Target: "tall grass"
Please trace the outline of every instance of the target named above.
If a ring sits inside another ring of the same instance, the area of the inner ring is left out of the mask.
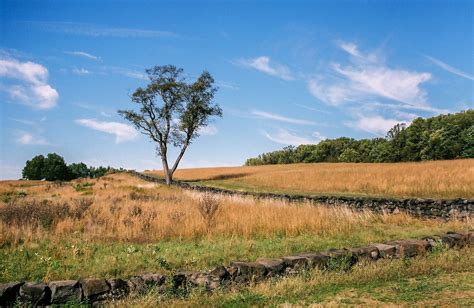
[[[357,212],[344,207],[327,207],[307,203],[293,204],[282,201],[248,198],[232,196],[204,196],[200,193],[146,183],[127,175],[112,175],[98,180],[94,180],[88,191],[76,191],[78,182],[51,188],[48,184],[26,188],[29,194],[16,205],[8,204],[0,204],[0,245],[7,242],[13,244],[30,240],[49,238],[59,239],[68,237],[72,234],[80,234],[83,239],[146,242],[165,240],[223,237],[263,238],[277,235],[290,237],[305,234],[332,236],[343,236],[358,232],[370,233],[377,229],[396,229],[417,232],[428,232],[428,230],[463,229],[472,226],[471,222],[452,221],[445,223],[434,220],[418,219],[402,213],[397,215],[375,214],[369,211]]]
[[[415,162],[405,163],[329,163],[253,166],[217,168],[183,169],[177,171],[175,175],[176,179],[192,181],[204,181],[209,184],[222,187],[252,190],[279,191],[301,193],[322,194],[363,195],[399,197],[448,198],[474,198],[474,159],[464,159],[462,160]],[[150,173],[161,175],[160,171]]]

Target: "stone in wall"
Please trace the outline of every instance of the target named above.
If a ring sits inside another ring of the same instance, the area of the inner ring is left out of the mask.
[[[48,284],[51,291],[51,304],[81,303],[82,297],[82,290],[81,286],[78,281],[72,280],[64,280],[62,281],[53,281]]]
[[[51,291],[48,286],[44,283],[40,282],[36,283],[31,283],[27,282],[21,286],[19,293],[19,297],[22,303],[26,303],[32,306],[45,306],[50,304],[51,296]]]
[[[1,283],[0,286],[0,306],[9,306],[14,304],[19,294],[20,289],[24,282],[13,282],[11,283]]]

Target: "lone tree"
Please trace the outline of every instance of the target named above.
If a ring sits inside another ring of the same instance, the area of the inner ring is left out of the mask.
[[[148,136],[156,143],[156,150],[162,161],[166,184],[171,185],[173,176],[186,150],[193,140],[199,136],[199,130],[208,125],[211,116],[222,116],[222,110],[218,104],[212,102],[217,89],[214,85],[214,79],[206,70],[192,83],[187,83],[183,75],[183,69],[170,65],[165,66],[158,66],[145,70],[151,82],[144,88],[138,88],[131,96],[132,102],[139,105],[139,111],[127,110],[119,110],[118,113],[133,124],[140,132]],[[171,167],[168,161],[168,150],[171,145],[179,149],[178,155],[174,163]]]

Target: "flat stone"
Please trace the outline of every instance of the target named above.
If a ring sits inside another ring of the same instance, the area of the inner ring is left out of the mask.
[[[182,288],[186,289],[189,287],[194,287],[198,286],[203,288],[208,291],[211,291],[217,288],[221,285],[221,279],[217,276],[212,276],[208,273],[202,272],[183,271],[176,274],[172,277],[173,281],[173,285],[175,289]]]
[[[474,245],[474,230],[470,230],[467,235],[467,239],[468,243],[470,246]]]
[[[350,252],[359,258],[363,258],[367,259],[374,260],[378,259],[379,255],[379,252],[376,246],[367,246],[366,247],[362,247],[352,248],[348,250],[352,251]]]
[[[189,281],[189,278],[196,272],[186,271],[181,271],[172,276],[173,287],[176,289],[182,287],[186,288]]]
[[[80,303],[82,299],[82,291],[81,286],[78,281],[72,280],[65,280],[61,281],[53,281],[48,284],[51,291],[51,303],[53,304]]]
[[[83,294],[86,299],[94,301],[95,300],[101,300],[105,298],[106,297],[106,293],[108,293],[111,289],[109,285],[105,279],[85,278],[87,279],[81,279],[80,281],[81,287],[82,285]]]
[[[275,258],[274,259],[268,258],[258,258],[256,262],[262,265],[266,268],[267,272],[267,275],[276,275],[280,274],[284,271],[285,267],[285,265],[283,259]]]
[[[307,264],[312,267],[325,268],[330,258],[330,256],[324,253],[303,253],[298,256],[306,258],[308,262]]]
[[[14,304],[15,303],[19,293],[19,291],[24,282],[14,282],[10,283],[4,283],[0,284],[0,306],[10,306]]]
[[[109,286],[110,284],[112,298],[113,297],[118,298],[125,296],[129,293],[129,287],[126,281],[121,279],[112,279],[108,280],[108,282]]]
[[[27,303],[33,306],[43,306],[50,305],[51,295],[51,291],[48,286],[44,283],[26,283],[21,286],[19,293],[20,300],[25,303]]]
[[[166,277],[162,275],[157,273],[146,273],[148,274],[141,275],[141,277],[144,281],[147,286],[157,286],[162,285],[165,281]]]
[[[417,255],[421,255],[426,253],[430,246],[429,242],[425,240],[408,239],[410,240],[399,240],[387,242],[387,244],[394,245],[397,247],[396,257],[413,257]]]
[[[308,266],[310,262],[309,259],[303,256],[284,256],[286,257],[282,257],[285,267],[294,268],[298,267],[296,268],[304,267]]]
[[[147,286],[143,278],[136,276],[137,277],[132,277],[126,281],[128,287],[130,292],[136,293],[140,294],[145,292],[147,288]]]
[[[231,262],[231,266],[237,268],[236,276],[234,280],[241,282],[245,281],[258,280],[263,278],[266,274],[266,270],[265,266],[256,262]]]
[[[209,273],[210,276],[218,279],[221,281],[227,280],[230,276],[230,274],[225,267],[221,265],[215,268],[211,271]]]
[[[187,272],[189,273],[185,275],[186,277],[186,285],[190,284],[193,286],[198,286],[203,287],[207,290],[209,291],[215,289],[219,286],[218,279],[217,281],[212,279],[211,278],[208,273],[196,272]]]
[[[460,234],[452,232],[448,232],[447,234],[441,237],[441,241],[450,248],[457,247],[459,248],[467,246],[469,241],[468,236],[464,234]]]
[[[395,245],[380,244],[379,244],[372,245],[378,249],[380,258],[391,258],[396,256],[397,249]]]
[[[211,292],[212,291],[224,285],[228,285],[231,281],[231,275],[227,269],[223,266],[219,266],[214,269],[208,273],[208,288]]]

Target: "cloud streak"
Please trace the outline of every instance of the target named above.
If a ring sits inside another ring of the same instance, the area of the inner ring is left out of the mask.
[[[9,94],[11,98],[19,101],[36,109],[49,109],[56,106],[59,96],[58,91],[48,84],[48,72],[47,68],[40,64],[29,61],[24,62],[11,58],[0,59],[0,76],[14,81],[17,83],[6,85],[0,84],[0,89]]]
[[[292,118],[277,114],[263,111],[255,110],[251,111],[252,115],[262,119],[266,119],[271,120],[288,123],[292,124],[305,125],[316,125],[316,123],[315,122],[301,119]]]
[[[456,75],[464,78],[470,80],[474,81],[474,75],[465,72],[453,67],[442,61],[433,57],[426,55],[424,55],[426,58],[436,65],[444,70]]]
[[[275,63],[270,63],[270,58],[266,56],[260,56],[260,57],[248,59],[241,59],[234,62],[235,64],[254,69],[264,73],[271,76],[277,77],[281,79],[289,81],[290,80],[295,80],[289,68],[283,65]]]
[[[131,28],[111,27],[106,27],[88,23],[66,22],[30,22],[30,23],[47,31],[61,33],[97,37],[106,37],[129,38],[166,38],[179,37],[176,33],[170,31],[152,30]]]
[[[83,51],[65,51],[64,53],[75,56],[86,58],[88,59],[97,61],[100,60],[100,57],[94,55]]]
[[[137,132],[132,126],[125,124],[117,122],[112,122],[98,121],[94,119],[77,119],[76,122],[77,124],[102,132],[116,136],[115,137],[115,143],[118,144],[124,142],[130,141],[135,139],[139,136]]]
[[[303,144],[316,144],[327,137],[322,136],[319,132],[314,132],[311,137],[300,136],[287,130],[283,129],[279,129],[276,133],[269,133],[266,131],[261,131],[262,135],[273,142],[285,145],[292,145],[297,146]]]

